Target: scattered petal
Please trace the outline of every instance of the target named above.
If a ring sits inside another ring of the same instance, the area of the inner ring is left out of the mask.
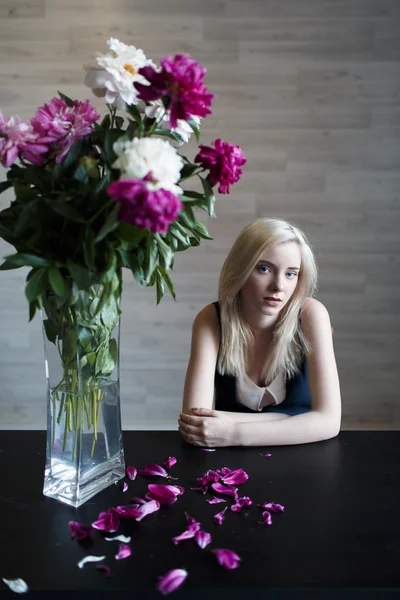
[[[249,497],[243,496],[245,497],[240,497],[236,499],[236,503],[231,505],[231,511],[236,512],[241,512],[242,508],[246,506],[250,506],[252,505],[252,501]]]
[[[137,517],[140,513],[138,512],[139,506],[139,505],[135,504],[137,505],[131,505],[117,506],[115,510],[116,510],[120,518],[127,520],[128,519],[133,519]]]
[[[215,496],[211,499],[207,499],[207,502],[210,504],[215,504],[222,503],[226,502],[226,500],[222,498],[219,498]]]
[[[197,532],[200,528],[200,522],[196,521],[196,520],[185,512],[185,514],[186,520],[189,526],[190,527],[194,528]]]
[[[271,525],[272,523],[272,519],[271,514],[267,511],[266,511],[262,513],[263,518],[264,516],[264,521],[258,521],[259,524],[264,524]]]
[[[219,564],[227,569],[236,569],[239,565],[241,558],[234,552],[230,550],[226,549],[212,549],[211,552],[215,554]]]
[[[260,453],[261,456],[266,457],[270,457],[271,455],[271,453],[264,454]]]
[[[15,579],[10,579],[1,578],[4,582],[11,590],[12,591],[16,593],[25,593],[29,591],[29,589],[26,583],[23,579],[19,578]]]
[[[177,459],[174,457],[169,457],[164,463],[164,467],[167,469],[171,468],[173,466],[177,463]]]
[[[110,538],[111,537],[105,537],[104,539],[107,541],[117,541],[128,544],[131,540],[131,538],[130,536],[118,535],[118,536]]]
[[[176,546],[179,542],[190,539],[195,537],[197,532],[194,530],[188,529],[179,535],[172,538],[172,541]]]
[[[125,492],[128,490],[128,486],[127,482],[125,482],[123,483],[123,487],[122,491]]]
[[[88,562],[96,562],[104,560],[107,557],[105,556],[98,556],[91,555],[84,557],[81,561],[77,563],[79,568],[81,568],[82,569],[84,565]]]
[[[142,498],[138,497],[133,497],[132,499],[131,497],[131,502],[133,502],[137,504],[142,504],[146,503],[146,500]]]
[[[137,470],[136,468],[132,466],[128,466],[127,468],[126,466],[126,473],[127,477],[131,480],[135,480],[137,475]]]
[[[214,449],[206,448],[202,448],[203,451],[208,452],[213,452],[217,449],[213,448]]]
[[[234,470],[227,472],[229,473],[225,473],[222,479],[223,483],[227,485],[239,485],[243,483],[248,480],[248,474],[241,468],[239,469]]]
[[[71,521],[68,523],[71,537],[80,541],[86,538],[93,532],[93,528],[89,526],[82,525],[74,521]]]
[[[211,536],[208,532],[201,530],[196,533],[195,540],[199,546],[200,548],[204,549],[211,541]]]
[[[119,548],[118,553],[113,557],[117,560],[121,560],[126,558],[130,556],[131,554],[131,549],[129,545],[122,543],[119,546]]]
[[[228,507],[225,507],[225,509],[219,513],[215,514],[213,517],[214,521],[218,524],[221,525],[224,521],[224,516],[226,511]]]
[[[152,500],[142,505],[137,509],[139,514],[136,518],[136,521],[139,522],[146,516],[153,513],[154,512],[158,511],[160,508],[160,503],[156,500]]]
[[[185,580],[188,574],[186,570],[182,569],[173,569],[161,577],[156,587],[158,591],[165,595],[175,590],[181,586]]]
[[[211,485],[211,488],[216,492],[221,494],[230,496],[236,499],[237,495],[237,488],[230,486],[226,486],[216,482]]]
[[[146,498],[153,500],[157,500],[160,504],[172,504],[176,502],[178,496],[182,494],[184,490],[181,486],[177,486],[164,484],[149,484],[148,487],[149,491],[146,495]]]
[[[284,506],[274,503],[266,503],[262,504],[257,504],[257,506],[263,509],[274,512],[284,512]]]
[[[92,523],[92,527],[99,530],[109,532],[114,532],[119,528],[120,522],[118,511],[114,508],[110,508],[107,512],[100,512],[98,520]]]
[[[153,476],[168,477],[168,473],[167,472],[164,468],[157,464],[152,463],[147,465],[146,465],[141,469],[138,470],[138,474],[142,476]]]
[[[203,477],[197,478],[197,482],[203,487],[204,487],[212,483],[218,482],[221,478],[221,476],[217,471],[209,470],[202,476]]]
[[[104,576],[106,577],[110,577],[111,575],[111,570],[109,566],[105,564],[99,564],[101,565],[96,565],[96,569],[104,572]]]

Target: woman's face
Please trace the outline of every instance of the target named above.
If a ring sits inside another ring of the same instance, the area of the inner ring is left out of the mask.
[[[246,312],[253,315],[260,314],[267,316],[277,316],[282,308],[287,304],[294,292],[298,282],[299,271],[301,266],[301,253],[299,245],[295,242],[286,242],[275,245],[261,255],[255,267],[240,291],[242,304]],[[267,297],[279,298],[281,302],[268,302]]]

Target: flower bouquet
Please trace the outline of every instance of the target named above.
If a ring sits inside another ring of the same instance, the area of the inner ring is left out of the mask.
[[[186,54],[163,58],[157,67],[141,50],[110,38],[108,52],[97,55],[94,63],[85,65],[85,83],[97,97],[104,98],[108,113],[102,118],[89,101],[73,100],[61,92],[40,108],[29,122],[0,114],[0,163],[7,168],[7,180],[0,184],[0,193],[12,187],[15,197],[9,207],[0,212],[0,236],[15,248],[16,252],[6,257],[0,270],[30,267],[26,280],[25,294],[29,303],[29,321],[41,310],[45,344],[48,415],[47,461],[44,493],[76,506],[124,475],[119,396],[119,337],[122,268],[129,269],[139,286],[156,286],[157,305],[164,295],[165,284],[175,300],[173,283],[169,273],[173,267],[175,253],[200,244],[202,239],[211,239],[206,227],[196,218],[195,209],[202,209],[215,218],[213,187],[224,195],[241,176],[245,159],[240,148],[218,139],[210,146],[200,145],[192,161],[179,151],[193,132],[199,142],[200,121],[211,113],[212,96],[204,85],[205,69]],[[185,181],[197,177],[200,191],[185,189]]]

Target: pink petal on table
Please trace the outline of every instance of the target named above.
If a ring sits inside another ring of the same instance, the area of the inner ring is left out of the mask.
[[[271,515],[268,511],[264,511],[262,514],[263,518],[264,516],[264,521],[258,521],[259,524],[264,524],[271,525],[272,523],[272,519]]]
[[[113,557],[117,560],[121,560],[126,558],[130,556],[131,554],[131,550],[130,546],[124,543],[119,543],[118,553]]]
[[[239,497],[236,499],[236,503],[231,505],[231,511],[235,512],[239,512],[241,511],[243,507],[252,505],[252,501],[249,497],[243,496],[245,497]]]
[[[248,474],[241,468],[229,472],[224,475],[222,479],[223,483],[227,485],[239,485],[243,483],[248,480]]]
[[[123,483],[123,487],[122,491],[125,492],[128,490],[128,486],[127,482],[125,482]]]
[[[225,507],[225,509],[219,513],[215,514],[213,517],[214,521],[218,524],[221,525],[224,521],[224,516],[226,511],[228,507]]]
[[[157,500],[160,504],[172,504],[176,502],[178,496],[182,494],[182,488],[179,486],[170,485],[166,484],[149,484],[148,487],[149,491],[146,495],[146,498],[153,500]]]
[[[127,468],[126,466],[126,473],[127,477],[131,480],[135,480],[137,475],[137,470],[136,468],[132,466],[128,466]]]
[[[219,564],[227,569],[236,569],[239,565],[241,558],[234,552],[230,550],[226,549],[212,549],[211,552],[215,554]]]
[[[135,503],[141,505],[139,504],[143,504],[147,501],[145,499],[138,497],[133,497],[132,499],[131,497],[131,502]]]
[[[211,536],[208,532],[201,530],[196,533],[195,540],[199,546],[200,548],[204,549],[211,541]]]
[[[257,504],[257,506],[263,509],[274,512],[284,512],[284,506],[274,503],[266,503],[262,504]]]
[[[157,511],[160,509],[160,503],[155,500],[151,500],[142,505],[138,508],[139,516],[135,517],[137,522],[141,521],[144,517]]]
[[[86,538],[93,532],[93,527],[89,526],[82,525],[74,521],[70,521],[68,524],[69,526],[70,534],[73,539],[82,540]]]
[[[219,481],[221,478],[221,476],[217,471],[209,470],[202,476],[203,477],[197,478],[197,483],[198,483],[203,487],[210,484]]]
[[[156,587],[158,591],[165,595],[175,590],[181,586],[185,580],[188,574],[186,570],[182,569],[173,569],[161,577]]]
[[[142,476],[153,476],[168,477],[168,474],[166,470],[161,466],[157,464],[152,463],[147,465],[146,465],[141,469],[138,470],[138,474]]]
[[[227,501],[224,499],[213,496],[215,497],[211,499],[207,499],[207,501],[210,505],[211,504],[225,503]]]
[[[214,449],[206,448],[201,449],[206,452],[213,452],[217,449],[213,448]]]
[[[114,508],[110,508],[107,512],[100,512],[98,520],[92,523],[92,527],[99,530],[109,532],[114,532],[119,528],[120,522],[118,511]]]
[[[139,510],[138,512],[139,506],[140,505],[125,505],[121,506],[117,506],[115,510],[116,510],[120,518],[127,520],[128,519],[136,519],[136,517],[140,515]]]
[[[190,539],[195,537],[197,532],[194,530],[187,529],[182,533],[172,538],[173,543],[176,545],[180,542],[186,540]]]
[[[230,496],[234,498],[238,497],[237,496],[237,488],[235,488],[231,486],[226,486],[221,484],[217,482],[212,484],[211,487],[214,491],[221,494]]]
[[[96,566],[97,571],[98,570],[104,572],[104,576],[106,577],[110,577],[111,575],[111,571],[109,566],[105,564],[100,564]]]
[[[173,466],[177,463],[177,459],[174,457],[169,457],[164,463],[164,467],[167,469],[171,468]]]
[[[261,456],[266,457],[271,457],[271,453],[264,454],[260,453]]]
[[[194,529],[197,531],[199,530],[201,523],[197,521],[194,517],[192,517],[185,512],[186,522],[188,523],[189,527]]]

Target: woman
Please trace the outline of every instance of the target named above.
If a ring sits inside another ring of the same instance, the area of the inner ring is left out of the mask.
[[[341,399],[339,379],[333,347],[332,332],[329,314],[324,305],[313,297],[317,289],[317,267],[313,252],[304,233],[283,219],[260,218],[247,225],[238,236],[223,265],[219,283],[219,300],[203,308],[194,320],[190,358],[186,375],[182,411],[178,422],[183,439],[194,445],[212,447],[237,445],[252,446],[300,444],[325,440],[336,436],[340,432],[341,414]]]

